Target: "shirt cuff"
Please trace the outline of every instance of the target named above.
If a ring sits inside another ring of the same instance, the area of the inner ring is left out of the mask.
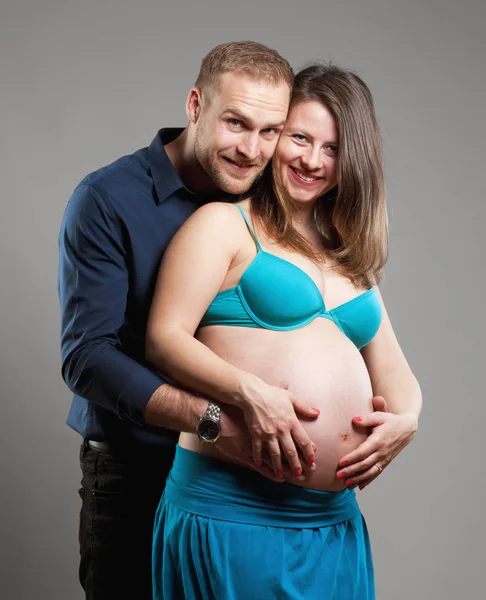
[[[148,369],[140,369],[135,376],[131,378],[123,389],[118,397],[116,405],[117,416],[122,420],[129,421],[142,427],[146,425],[144,418],[145,409],[150,399],[154,393],[161,385],[174,383],[169,378],[165,378],[162,374],[152,372]]]

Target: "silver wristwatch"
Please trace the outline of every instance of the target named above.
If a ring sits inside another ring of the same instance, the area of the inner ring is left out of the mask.
[[[209,401],[207,409],[199,421],[196,427],[196,431],[200,440],[207,443],[214,443],[219,439],[221,431],[220,420],[220,406],[212,401]]]

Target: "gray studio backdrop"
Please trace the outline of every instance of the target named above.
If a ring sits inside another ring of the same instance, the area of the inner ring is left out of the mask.
[[[78,600],[83,597],[77,581],[78,450],[80,438],[64,424],[71,397],[60,378],[59,315],[57,296],[57,235],[65,204],[78,181],[87,173],[150,142],[160,126],[185,125],[184,101],[204,54],[219,42],[251,38],[277,48],[296,68],[313,59],[328,59],[357,71],[372,88],[384,139],[391,233],[391,254],[382,290],[400,342],[422,386],[425,405],[417,438],[376,483],[358,496],[368,522],[374,551],[379,600],[451,600],[483,597],[485,481],[482,457],[486,399],[484,391],[485,206],[486,124],[485,44],[486,4],[480,0],[314,0],[168,1],[158,0],[2,0],[0,11],[0,203],[0,239],[1,525],[1,597],[7,600]]]

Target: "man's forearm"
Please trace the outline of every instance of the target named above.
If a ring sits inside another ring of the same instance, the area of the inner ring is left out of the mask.
[[[148,425],[167,428],[178,431],[190,432],[194,432],[197,424],[201,417],[207,409],[208,400],[179,389],[167,384],[163,384],[154,392],[147,405],[144,413],[145,421]]]

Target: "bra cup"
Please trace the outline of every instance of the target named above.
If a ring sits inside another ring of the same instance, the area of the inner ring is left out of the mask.
[[[258,264],[254,263],[251,269],[247,270],[242,278],[238,287],[248,310],[261,322],[276,327],[290,328],[306,321],[324,311],[322,298],[316,286],[312,285],[305,273],[280,260],[276,257],[265,254],[259,254]]]
[[[371,293],[364,296],[359,301],[347,306],[340,307],[330,311],[338,321],[345,335],[360,349],[368,344],[374,337],[378,331],[382,320],[382,307],[377,294]]]
[[[305,326],[319,316],[332,320],[351,341],[360,349],[369,343],[379,330],[382,318],[382,306],[377,294],[371,289],[351,300],[327,312],[319,290],[311,278],[299,268],[275,255],[260,251],[246,270],[237,286],[218,293],[202,319],[201,325],[218,325],[256,327],[285,331],[297,329]]]

